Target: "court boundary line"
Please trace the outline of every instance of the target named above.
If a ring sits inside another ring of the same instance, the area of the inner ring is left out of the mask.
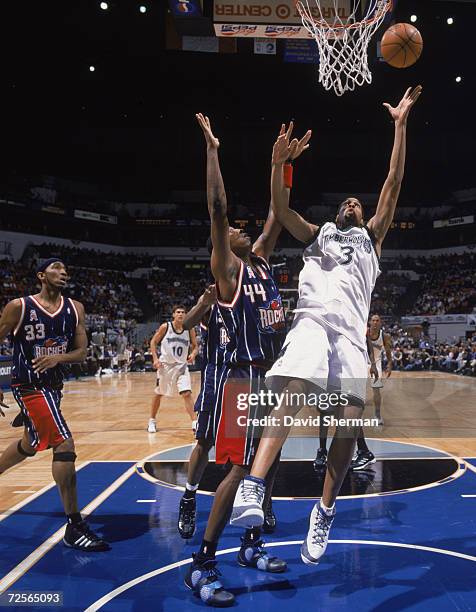
[[[131,588],[156,576],[167,572],[181,566],[192,562],[193,558],[187,558],[162,567],[137,577],[127,582],[106,594],[102,597],[86,608],[84,612],[95,612],[115,598]],[[344,539],[342,540],[329,540],[329,544],[343,544],[366,545],[384,546],[429,552],[445,555],[476,562],[476,557],[455,551],[416,544],[383,541],[365,540]],[[302,540],[298,540],[275,542],[266,543],[266,548],[276,547],[302,545]],[[216,556],[219,556],[239,551],[241,547],[235,547],[216,552]]]
[[[63,524],[59,529],[50,536],[41,544],[18,564],[7,574],[0,579],[0,595],[9,588],[28,571],[48,552],[63,538],[65,528]],[[83,517],[87,517],[96,509],[135,473],[135,465],[132,465],[122,474],[80,511]]]

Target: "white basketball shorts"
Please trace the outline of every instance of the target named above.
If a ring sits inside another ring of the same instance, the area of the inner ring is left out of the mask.
[[[157,385],[155,390],[155,394],[171,397],[175,395],[177,391],[180,393],[188,391],[191,391],[191,380],[189,370],[186,363],[176,363],[172,364],[162,363],[157,371]]]
[[[340,392],[363,407],[366,397],[366,387],[368,375],[368,366],[367,353],[344,336],[326,327],[308,313],[297,313],[287,336],[279,357],[266,376],[266,384],[273,392],[281,392],[290,379],[304,379],[319,389],[310,391]]]
[[[379,377],[376,381],[372,376],[371,379],[371,387],[374,388],[383,388],[384,386],[383,374],[382,367],[382,363],[381,359],[377,361],[376,362],[376,366],[378,373]]]

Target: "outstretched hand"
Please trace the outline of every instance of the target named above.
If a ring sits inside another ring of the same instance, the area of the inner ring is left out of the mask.
[[[293,160],[300,156],[302,152],[308,149],[309,145],[308,143],[312,135],[311,130],[308,130],[304,136],[299,140],[295,137],[291,142],[290,140],[294,126],[293,122],[291,121],[286,131],[285,124],[282,124],[279,136],[273,147],[272,164],[281,164],[289,159]]]
[[[210,306],[214,304],[216,302],[217,298],[217,294],[216,285],[214,284],[210,284],[205,290],[200,299],[204,305]]]
[[[418,99],[422,91],[422,86],[420,84],[414,88],[409,87],[396,108],[387,103],[382,104],[385,106],[396,123],[405,123],[411,109]]]
[[[209,148],[218,149],[220,145],[219,141],[213,134],[211,127],[209,118],[201,113],[197,113],[196,116],[198,122],[204,134],[207,145]]]

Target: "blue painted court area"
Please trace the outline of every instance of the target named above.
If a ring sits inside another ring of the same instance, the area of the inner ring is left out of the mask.
[[[476,473],[468,468],[462,476],[442,485],[411,492],[379,497],[341,499],[337,503],[337,517],[331,532],[331,542],[320,566],[310,568],[300,561],[299,544],[307,530],[308,518],[313,502],[309,500],[275,501],[278,530],[267,538],[269,550],[287,560],[289,569],[284,575],[267,575],[235,564],[236,551],[220,554],[220,566],[226,586],[237,595],[237,608],[279,611],[308,606],[327,611],[350,609],[379,611],[408,610],[476,610],[476,497],[461,497],[476,493]],[[183,581],[189,559],[199,544],[213,498],[208,495],[198,495],[198,530],[192,543],[181,540],[176,531],[177,510],[181,491],[152,483],[134,471],[90,516],[91,525],[113,545],[111,552],[88,555],[65,548],[59,541],[11,585],[10,590],[60,590],[64,592],[64,610],[144,611],[206,609],[185,587]],[[56,489],[52,488],[1,522],[0,565],[2,579],[64,523]],[[130,463],[90,463],[77,473],[82,508],[130,468]],[[238,548],[241,531],[228,526],[219,546],[220,551]]]

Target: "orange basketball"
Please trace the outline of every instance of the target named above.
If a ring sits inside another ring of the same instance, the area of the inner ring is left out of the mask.
[[[421,34],[413,25],[406,23],[399,23],[388,28],[383,37],[381,43],[381,52],[385,61],[392,66],[398,68],[405,68],[414,64],[419,58],[423,49],[423,42]]]

